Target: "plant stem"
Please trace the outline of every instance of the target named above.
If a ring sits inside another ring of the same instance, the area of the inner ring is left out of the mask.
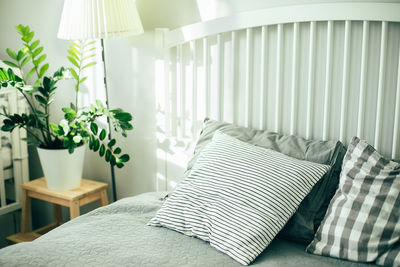
[[[36,111],[32,105],[32,104],[29,100],[25,93],[21,90],[23,89],[19,89],[19,90],[26,100],[32,111],[34,116],[37,121],[37,123],[39,123],[39,119],[37,115]],[[41,132],[43,137],[43,141],[40,142],[43,143],[43,142],[48,146],[49,144],[47,138],[46,140],[46,135],[44,133],[43,129],[40,127],[39,127]]]
[[[78,76],[78,78],[76,86],[76,90],[75,105],[75,111],[78,112],[78,97],[81,75],[83,59],[84,54],[85,42],[81,40],[79,41],[80,47],[80,53],[81,53],[79,62],[79,66],[78,71],[79,71]]]
[[[46,105],[45,110],[45,114],[47,114],[45,121],[46,125],[46,129],[47,137],[45,137],[46,145],[48,145],[52,142],[51,133],[49,125],[49,119],[50,115],[48,111],[48,105]],[[36,65],[34,61],[33,52],[33,50],[31,50],[29,43],[25,43],[31,56],[31,60],[34,66],[35,71],[39,81],[41,77],[40,78],[39,70],[39,68],[38,70],[39,65]],[[41,80],[39,85],[43,87],[43,83]],[[44,133],[42,128],[41,127],[41,131],[44,137]],[[36,108],[34,105],[33,107],[36,109]]]

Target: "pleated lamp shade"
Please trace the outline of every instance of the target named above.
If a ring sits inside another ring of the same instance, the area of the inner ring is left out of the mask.
[[[135,4],[133,0],[65,0],[62,14],[58,32],[58,38],[69,40],[100,39],[111,37],[121,37],[139,34],[143,33],[143,27]]]

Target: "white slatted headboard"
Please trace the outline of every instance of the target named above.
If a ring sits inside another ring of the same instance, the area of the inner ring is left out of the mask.
[[[386,3],[330,3],[280,7],[243,13],[187,26],[171,31],[158,29],[158,42],[164,46],[164,62],[156,63],[158,104],[159,146],[158,180],[160,189],[174,187],[174,180],[184,167],[185,155],[192,153],[190,145],[198,136],[204,117],[236,123],[240,125],[317,139],[338,139],[346,144],[355,134],[373,144],[385,156],[400,159],[400,4]]]

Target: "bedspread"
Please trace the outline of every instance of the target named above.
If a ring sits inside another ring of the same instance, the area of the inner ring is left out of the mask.
[[[0,250],[0,266],[155,266],[159,267],[166,266],[242,266],[226,255],[213,248],[204,241],[186,236],[168,229],[148,226],[146,224],[155,214],[162,204],[162,198],[166,193],[158,193],[148,193],[133,197],[123,199],[107,206],[102,207],[72,220],[51,231],[32,242],[21,243],[4,248]],[[276,239],[254,262],[251,266],[365,266],[367,265],[307,254],[304,246],[287,241]]]

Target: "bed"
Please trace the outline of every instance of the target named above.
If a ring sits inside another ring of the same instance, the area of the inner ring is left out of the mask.
[[[166,192],[148,193],[134,197],[123,199],[105,207],[97,209],[67,223],[39,238],[32,243],[22,243],[0,250],[0,266],[144,266],[242,266],[227,256],[210,247],[206,242],[194,238],[190,238],[176,232],[167,229],[150,227],[146,225],[163,203]],[[325,257],[311,255],[304,252],[304,246],[291,242],[277,239],[252,265],[256,266],[298,266],[299,261],[304,266],[364,266],[363,264],[353,263]]]
[[[388,3],[329,3],[279,7],[249,12],[187,26],[174,30],[158,29],[155,34],[161,53],[161,62],[156,62],[157,82],[157,135],[158,139],[157,186],[160,192],[123,199],[70,221],[32,242],[19,244],[0,250],[0,265],[11,266],[30,265],[34,266],[53,265],[90,266],[94,265],[151,266],[240,266],[240,264],[203,241],[162,227],[151,227],[147,225],[169,199],[166,194],[182,180],[182,171],[177,171],[176,165],[181,164],[182,154],[193,153],[193,146],[199,135],[202,121],[206,117],[254,129],[249,136],[257,136],[255,131],[265,129],[284,134],[322,141],[339,140],[347,146],[360,141],[351,138],[357,135],[371,144],[387,158],[398,159],[400,155],[400,59],[400,4]],[[256,266],[362,266],[366,264],[313,255],[305,252],[306,245],[276,237],[269,246],[251,264]],[[189,162],[187,176],[192,173],[193,162]],[[305,145],[304,151],[310,151]]]

